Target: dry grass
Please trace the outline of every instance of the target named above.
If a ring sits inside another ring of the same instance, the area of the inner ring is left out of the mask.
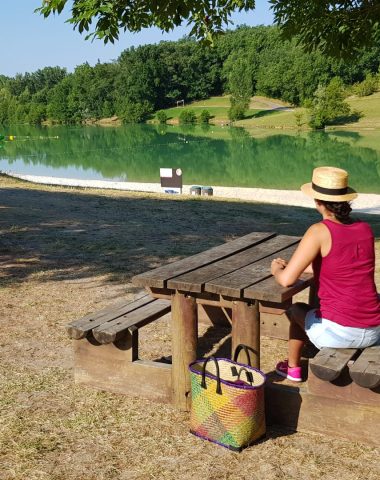
[[[190,479],[194,480],[287,479],[377,479],[380,468],[378,450],[365,445],[316,435],[270,430],[266,440],[239,455],[200,440],[188,434],[188,416],[167,405],[157,405],[144,400],[105,393],[73,385],[71,347],[63,329],[66,323],[123,295],[130,299],[139,291],[129,282],[133,274],[201,250],[255,230],[299,234],[315,219],[310,210],[215,200],[176,199],[138,194],[34,186],[0,176],[0,258],[2,269],[0,296],[0,356],[0,480],[17,480]],[[153,358],[170,353],[169,321],[165,318],[142,330],[142,356]],[[285,348],[284,344],[263,338],[263,368],[270,368],[280,352]],[[380,237],[380,218],[367,217]]]

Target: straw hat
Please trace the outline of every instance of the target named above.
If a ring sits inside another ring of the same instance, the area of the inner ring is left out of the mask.
[[[312,198],[322,200],[340,202],[354,200],[358,195],[353,189],[348,186],[348,174],[345,170],[333,167],[318,167],[313,170],[312,182],[305,184],[301,186],[301,191]]]

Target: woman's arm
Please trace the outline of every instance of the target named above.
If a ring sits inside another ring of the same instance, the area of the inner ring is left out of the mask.
[[[274,259],[271,265],[271,272],[279,284],[285,287],[292,285],[312,262],[316,256],[320,253],[321,247],[321,235],[323,231],[321,229],[322,224],[314,224],[306,232],[293,255],[288,264],[281,259]]]

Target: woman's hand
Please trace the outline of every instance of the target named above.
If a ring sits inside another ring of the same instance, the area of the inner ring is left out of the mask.
[[[319,223],[311,226],[307,231],[298,245],[294,253],[288,263],[280,258],[276,258],[271,265],[271,272],[274,276],[276,280],[281,286],[286,287],[293,285],[304,271],[321,252],[321,246],[324,235],[328,234],[328,229],[324,224]]]
[[[273,260],[271,264],[271,274],[274,275],[279,271],[284,269],[287,265],[287,263],[284,259],[280,258],[277,258]]]

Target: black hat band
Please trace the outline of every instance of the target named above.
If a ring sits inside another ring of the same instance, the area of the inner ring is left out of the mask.
[[[312,182],[312,189],[317,192],[323,194],[330,195],[334,195],[338,196],[346,194],[348,189],[347,188],[347,187],[337,189],[320,187]]]

